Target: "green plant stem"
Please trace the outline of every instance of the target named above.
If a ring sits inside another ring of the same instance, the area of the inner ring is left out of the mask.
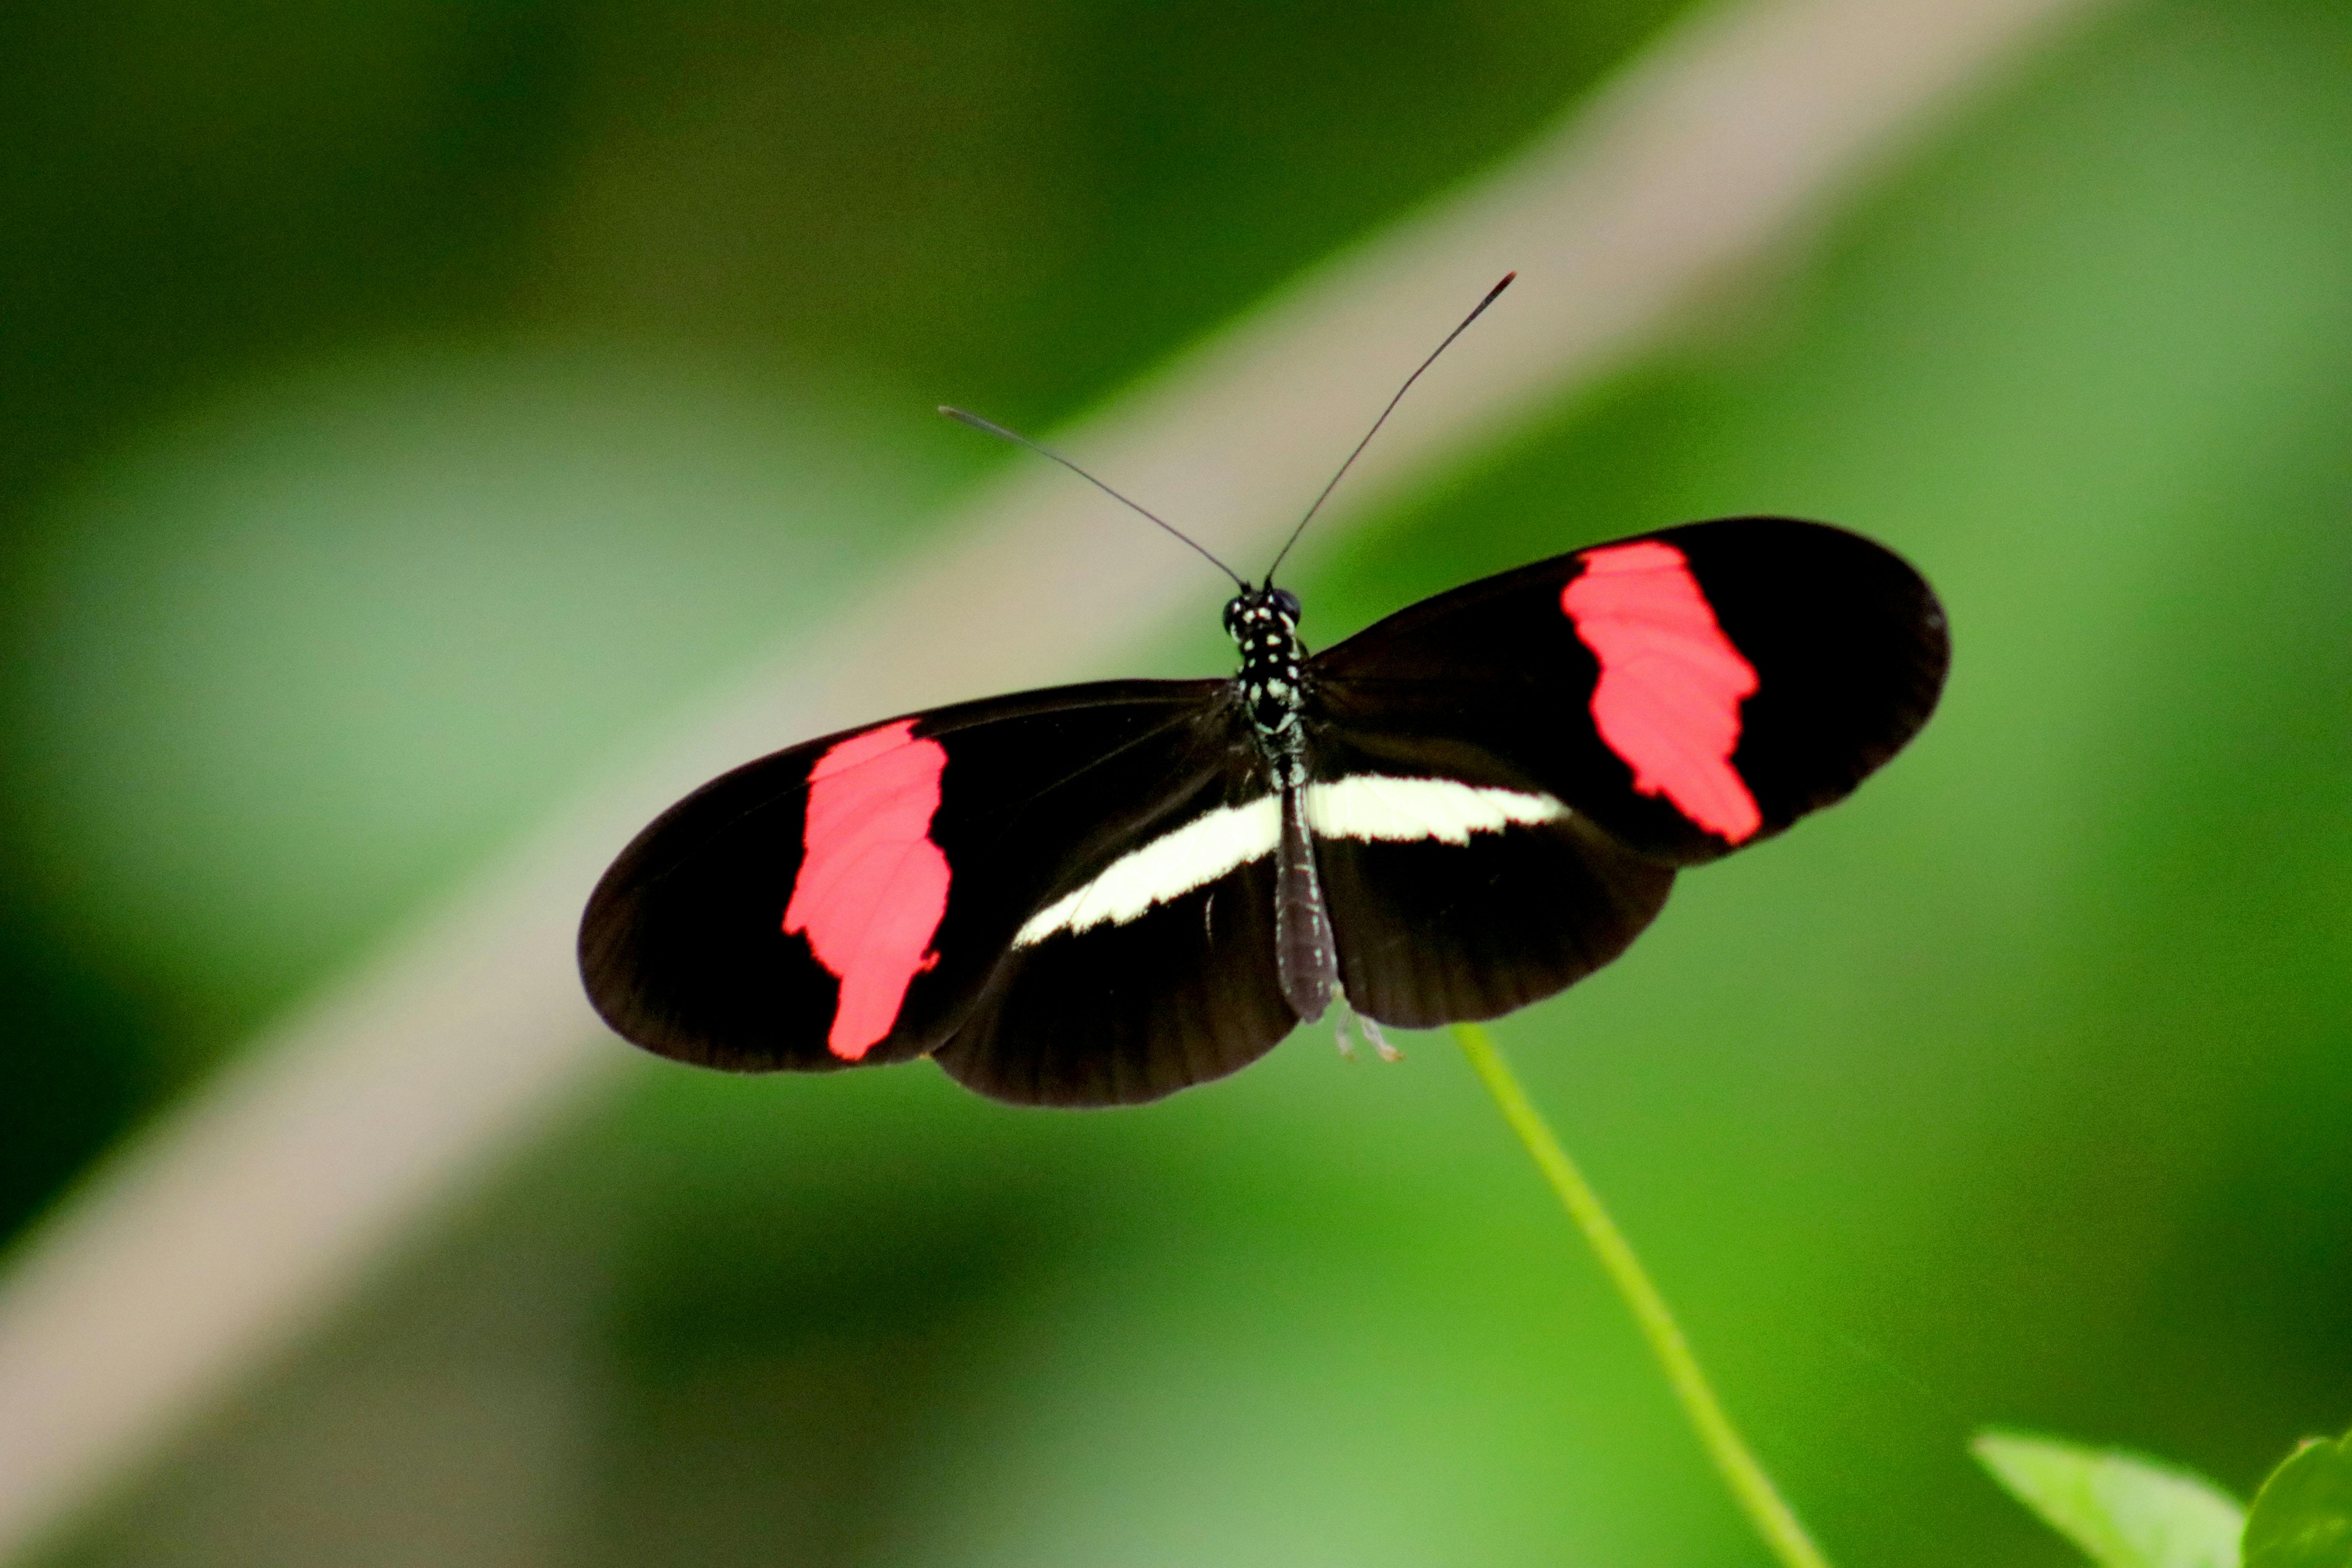
[[[1504,1115],[1580,1231],[1634,1319],[1707,1454],[1757,1531],[1786,1568],[1830,1568],[1823,1556],[1742,1439],[1711,1387],[1666,1303],[1600,1200],[1528,1097],[1480,1025],[1457,1023],[1452,1032]]]

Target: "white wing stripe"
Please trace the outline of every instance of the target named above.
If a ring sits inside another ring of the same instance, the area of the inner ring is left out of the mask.
[[[1279,796],[1270,795],[1240,805],[1219,807],[1122,856],[1088,882],[1038,911],[1014,935],[1014,948],[1032,946],[1049,935],[1126,922],[1275,851],[1280,836]],[[1472,834],[1559,820],[1570,814],[1565,805],[1547,795],[1472,785],[1446,779],[1366,774],[1307,785],[1305,805],[1307,825],[1318,837],[1371,841],[1467,843]]]
[[[1274,851],[1280,834],[1279,797],[1270,795],[1244,805],[1216,808],[1119,858],[1091,880],[1037,912],[1015,934],[1013,947],[1025,947],[1060,931],[1077,932],[1103,923],[1122,923]]]
[[[1363,774],[1307,785],[1305,805],[1307,824],[1317,836],[1368,841],[1433,840],[1465,845],[1474,832],[1499,832],[1511,826],[1533,826],[1567,817],[1570,809],[1549,795],[1472,785],[1448,779]]]

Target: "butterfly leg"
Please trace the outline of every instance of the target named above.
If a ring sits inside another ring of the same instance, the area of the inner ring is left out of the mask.
[[[1352,1025],[1360,1025],[1378,1057],[1386,1063],[1401,1060],[1403,1053],[1389,1042],[1377,1021],[1357,1012],[1348,1004],[1343,991],[1336,996],[1340,1005],[1335,1026],[1338,1050],[1343,1059],[1354,1061],[1356,1054]]]

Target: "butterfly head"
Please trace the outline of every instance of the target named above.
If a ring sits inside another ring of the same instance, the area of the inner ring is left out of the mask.
[[[1297,597],[1287,589],[1265,586],[1245,589],[1226,605],[1224,626],[1240,648],[1243,665],[1236,679],[1258,730],[1270,735],[1291,728],[1304,702],[1303,667],[1304,650],[1296,633],[1301,608]]]
[[[1294,637],[1300,614],[1300,601],[1289,589],[1267,586],[1246,588],[1227,603],[1223,614],[1224,627],[1247,656],[1255,645],[1272,637]]]

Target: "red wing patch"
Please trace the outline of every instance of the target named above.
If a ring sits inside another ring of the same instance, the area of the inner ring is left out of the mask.
[[[1681,550],[1653,539],[1586,552],[1584,571],[1562,589],[1561,606],[1601,666],[1590,709],[1602,741],[1633,770],[1635,789],[1647,795],[1664,795],[1689,821],[1737,846],[1761,827],[1762,813],[1730,760],[1741,736],[1740,703],[1759,687],[1756,670],[1722,631]]]
[[[804,855],[782,925],[786,935],[805,931],[814,958],[841,983],[826,1048],[841,1060],[856,1062],[891,1031],[913,978],[938,962],[929,946],[944,915],[950,881],[950,862],[929,835],[948,753],[937,741],[911,739],[911,718],[852,737],[828,749],[811,770],[804,824]]]

